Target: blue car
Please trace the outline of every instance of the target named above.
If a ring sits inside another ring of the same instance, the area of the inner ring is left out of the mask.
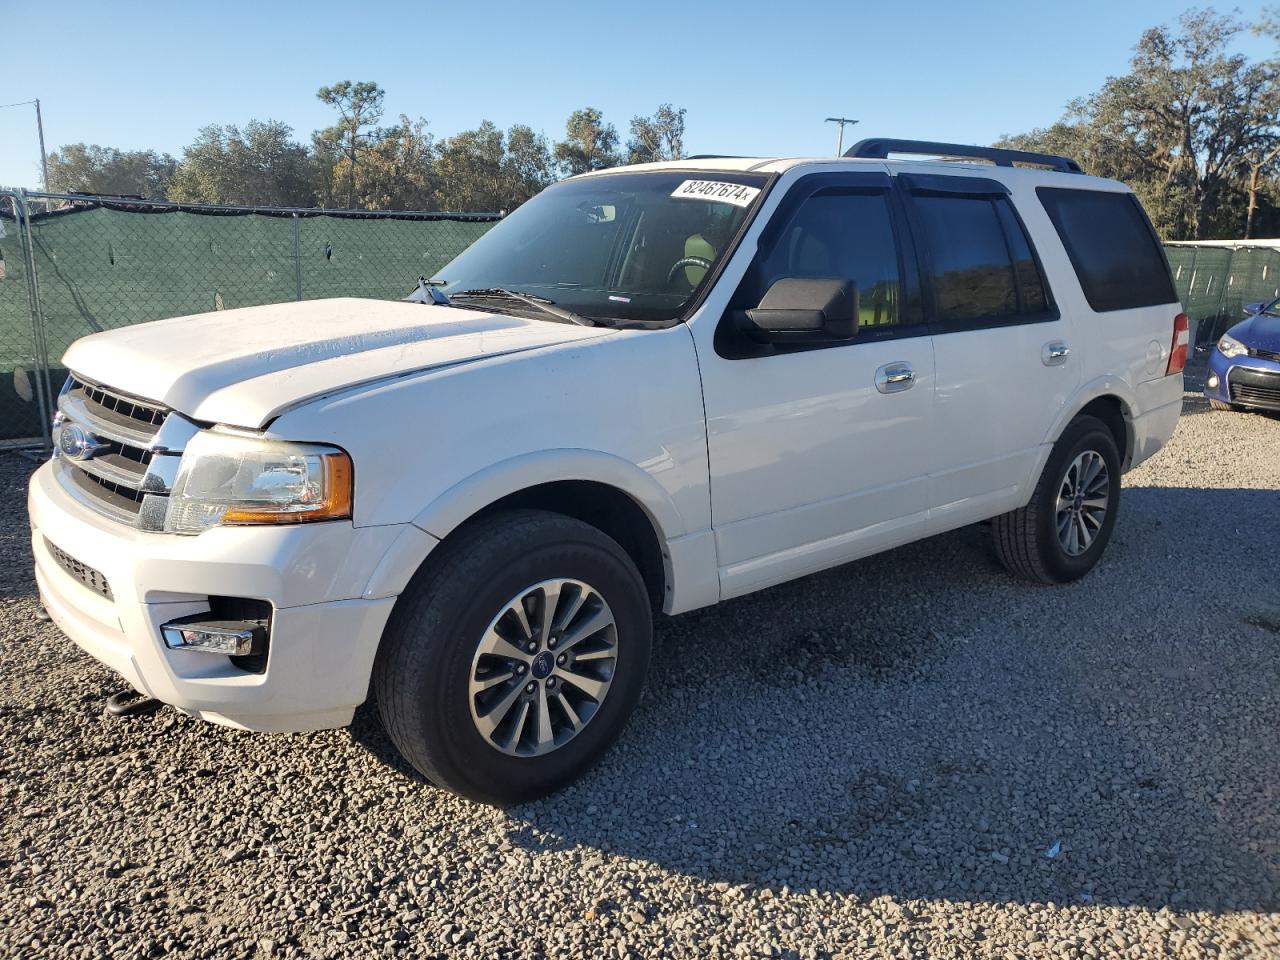
[[[1245,408],[1280,411],[1280,297],[1270,302],[1249,304],[1245,307],[1246,319],[1231,328],[1219,338],[1210,355],[1204,393],[1213,409],[1234,409]]]

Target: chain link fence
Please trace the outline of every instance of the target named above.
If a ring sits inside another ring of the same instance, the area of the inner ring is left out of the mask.
[[[343,296],[399,299],[411,293],[419,276],[433,274],[501,219],[497,213],[381,212],[186,204],[0,189],[0,447],[46,445],[50,415],[65,374],[59,360],[71,342],[90,333],[163,318],[284,301]]]
[[[1207,346],[1217,340],[1225,330],[1244,318],[1243,308],[1246,304],[1272,300],[1280,295],[1280,240],[1230,242],[1178,242],[1165,245],[1179,297],[1195,331],[1194,341],[1197,346]]]

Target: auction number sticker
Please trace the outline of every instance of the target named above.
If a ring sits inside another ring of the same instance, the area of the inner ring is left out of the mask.
[[[685,180],[672,192],[671,197],[703,200],[726,203],[741,207],[748,207],[760,192],[760,188],[736,183],[700,180]]]

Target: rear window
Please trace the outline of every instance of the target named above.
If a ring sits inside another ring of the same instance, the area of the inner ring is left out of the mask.
[[[1132,194],[1084,190],[1040,187],[1037,192],[1070,258],[1090,307],[1097,313],[1175,303],[1177,298],[1167,264],[1155,234],[1137,200]]]

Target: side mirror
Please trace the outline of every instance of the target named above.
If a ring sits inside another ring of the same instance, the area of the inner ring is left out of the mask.
[[[788,343],[826,343],[850,340],[858,336],[859,298],[856,285],[849,281],[832,278],[781,278],[769,288],[758,307],[745,311],[745,333],[757,342],[781,344]]]
[[[1244,315],[1250,317],[1260,315],[1265,315],[1276,316],[1273,312],[1280,303],[1280,297],[1268,302],[1261,302],[1244,305],[1243,309]]]

